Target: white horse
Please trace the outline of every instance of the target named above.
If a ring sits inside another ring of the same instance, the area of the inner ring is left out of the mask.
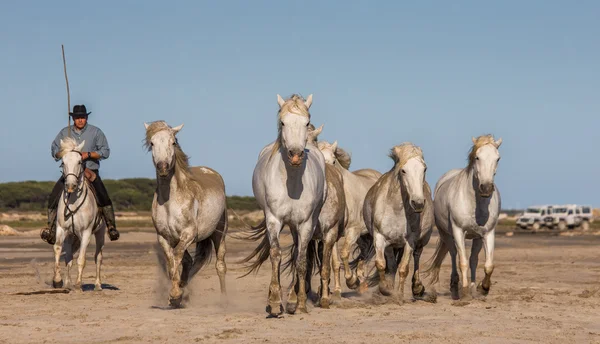
[[[260,225],[253,227],[253,234],[249,237],[262,242],[243,262],[255,261],[250,265],[248,273],[255,271],[270,257],[272,266],[272,276],[269,289],[266,311],[272,316],[277,317],[283,312],[280,279],[280,266],[282,254],[279,239],[280,233],[284,225],[288,225],[294,238],[292,271],[296,271],[290,290],[286,309],[291,315],[298,309],[306,313],[306,288],[307,270],[307,248],[315,230],[320,212],[327,195],[327,189],[325,175],[325,164],[322,153],[311,143],[307,143],[307,135],[310,118],[309,108],[312,102],[312,94],[305,101],[300,95],[293,95],[285,101],[278,95],[279,110],[278,115],[278,135],[277,140],[264,148],[261,152],[253,174],[253,191],[257,201],[266,216]]]
[[[82,284],[82,276],[85,265],[86,250],[93,233],[95,237],[96,247],[95,257],[96,271],[95,290],[102,290],[101,279],[102,250],[104,245],[105,225],[101,218],[92,188],[85,177],[81,151],[86,141],[78,145],[74,138],[68,137],[60,141],[60,150],[57,157],[62,158],[62,171],[65,182],[65,187],[57,208],[57,215],[56,240],[54,247],[55,264],[53,282],[53,287],[60,289],[63,285],[59,267],[60,255],[64,245],[67,272],[65,278],[65,287],[71,288],[70,272],[74,254],[80,245],[78,260],[78,275],[75,287],[80,288]]]
[[[170,306],[180,307],[182,298],[182,290],[203,265],[210,260],[213,244],[217,256],[216,267],[222,295],[226,294],[225,281],[226,265],[224,260],[226,251],[225,240],[228,226],[226,208],[225,186],[222,177],[215,171],[206,167],[190,167],[187,156],[180,147],[175,136],[181,129],[183,125],[172,128],[163,121],[157,121],[150,124],[144,123],[146,128],[146,147],[151,150],[157,177],[157,185],[152,206],[152,218],[157,234],[158,241],[164,252],[168,266],[168,273],[172,284],[169,296]],[[196,243],[195,255],[193,258],[187,250],[192,243]]]
[[[450,252],[452,260],[452,270],[450,286],[452,298],[456,300],[461,297],[458,288],[459,279],[456,258],[458,252],[462,284],[462,293],[464,297],[471,297],[470,288],[474,287],[476,279],[476,270],[478,262],[478,255],[483,245],[485,250],[486,258],[484,269],[486,275],[477,289],[486,296],[491,286],[491,276],[494,269],[493,258],[495,234],[495,230],[501,207],[500,193],[493,182],[500,157],[498,150],[503,139],[495,140],[491,134],[472,139],[473,145],[469,155],[469,162],[466,168],[452,170],[443,175],[435,186],[434,206],[435,222],[439,232],[440,238],[428,272],[432,272],[432,283],[438,282],[440,267],[446,254]],[[465,245],[465,239],[473,239],[470,260],[468,260]],[[471,272],[471,282],[470,287],[467,273],[470,265]]]
[[[394,275],[393,267],[398,266],[399,283],[395,287],[396,297],[402,303],[404,291],[404,283],[409,271],[410,258],[414,256],[414,269],[412,281],[412,292],[414,297],[422,297],[425,291],[419,275],[419,263],[421,254],[424,247],[429,241],[431,234],[434,220],[433,207],[430,187],[425,180],[426,166],[421,149],[411,143],[404,143],[392,148],[390,156],[394,161],[394,167],[382,176],[368,192],[364,204],[364,215],[365,223],[374,242],[376,265],[379,276],[378,281],[380,292],[388,297],[391,293],[386,276],[386,272]],[[385,250],[390,245],[394,251],[394,257],[393,266],[386,266]]]

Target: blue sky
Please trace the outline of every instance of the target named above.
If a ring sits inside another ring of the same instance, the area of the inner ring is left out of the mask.
[[[370,167],[385,172],[393,165],[386,152],[394,145],[408,140],[422,146],[428,166],[427,180],[433,185],[446,170],[465,166],[472,136],[489,133],[504,139],[496,182],[502,192],[504,208],[524,207],[534,203],[586,203],[600,206],[598,133],[600,128],[600,3],[595,1],[511,1],[493,2],[309,1],[295,2],[273,1],[116,1],[88,2],[8,1],[0,3],[0,105],[1,181],[55,180],[60,170],[49,154],[51,141],[67,121],[66,96],[60,48],[65,43],[72,104],[84,103],[93,112],[89,122],[103,128],[113,152],[100,170],[104,178],[155,177],[150,155],[142,148],[143,122],[163,119],[172,125],[186,123],[178,138],[194,165],[212,166],[224,176],[228,194],[252,195],[251,178],[259,150],[276,137],[276,94],[314,94],[312,120],[315,125],[326,124],[321,139],[336,140],[353,155],[353,169]]]

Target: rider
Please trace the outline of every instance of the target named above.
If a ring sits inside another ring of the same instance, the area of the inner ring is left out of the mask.
[[[85,105],[75,105],[70,115],[74,121],[74,126],[71,131],[71,137],[75,139],[79,145],[83,140],[85,143],[81,153],[85,168],[85,175],[89,179],[97,197],[100,213],[103,217],[108,229],[108,234],[111,241],[119,239],[119,233],[116,228],[114,211],[107,191],[98,173],[99,165],[99,161],[108,158],[110,154],[110,150],[105,135],[99,128],[87,123],[88,115],[92,112],[87,112]],[[54,244],[56,239],[56,229],[57,209],[59,200],[64,189],[64,178],[62,175],[55,185],[49,197],[48,206],[48,227],[43,229],[40,234],[42,239],[50,244]],[[51,146],[51,153],[53,158],[58,161],[57,153],[59,153],[61,139],[69,136],[69,127],[65,127],[57,135]]]

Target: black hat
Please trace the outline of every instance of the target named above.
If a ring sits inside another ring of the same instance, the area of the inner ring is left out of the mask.
[[[71,116],[86,116],[90,114],[91,114],[91,112],[87,112],[85,105],[81,104],[83,105],[75,105],[73,108],[73,112],[70,113]]]

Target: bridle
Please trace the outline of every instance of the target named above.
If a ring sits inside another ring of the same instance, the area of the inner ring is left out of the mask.
[[[65,222],[70,216],[72,221],[72,230],[74,233],[74,216],[84,204],[88,194],[88,187],[84,187],[85,193],[82,200],[79,204],[75,209],[70,209],[68,202],[68,198],[72,195],[63,191],[63,195],[66,193],[66,197],[63,197],[63,201],[65,206],[64,215]],[[82,177],[84,174],[84,169],[80,168],[79,174],[71,173],[64,174],[64,169],[63,174],[65,181],[68,176],[72,176],[76,177],[77,181],[77,191],[82,189],[80,186],[83,180]],[[81,152],[74,150],[70,152],[75,152],[82,156]],[[83,164],[83,161],[80,163]]]

